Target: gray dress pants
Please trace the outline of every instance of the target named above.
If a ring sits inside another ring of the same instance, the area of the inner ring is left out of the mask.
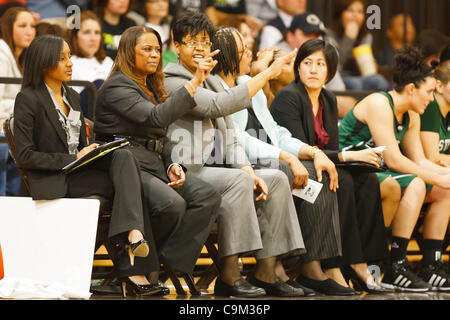
[[[295,210],[287,177],[283,172],[275,169],[267,169],[255,170],[256,175],[264,179],[270,191],[266,200],[254,201],[257,195],[253,189],[254,182],[250,175],[239,169],[216,167],[201,167],[203,168],[190,172],[202,180],[208,182],[222,197],[218,215],[218,233],[219,253],[220,257],[255,251],[255,258],[260,259],[287,254],[299,254],[305,252],[302,235]]]

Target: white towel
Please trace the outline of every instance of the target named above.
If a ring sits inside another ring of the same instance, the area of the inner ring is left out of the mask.
[[[37,281],[25,279],[11,278],[5,278],[0,281],[0,298],[19,299],[87,299],[91,296],[91,292],[76,292],[60,284],[41,281]]]

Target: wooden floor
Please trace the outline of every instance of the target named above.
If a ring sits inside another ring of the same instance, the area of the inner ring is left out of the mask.
[[[286,298],[268,297],[263,297],[256,300],[260,301],[275,300],[288,300],[292,301],[299,300],[303,300],[307,301],[314,300],[330,300],[353,301],[384,300],[388,301],[397,300],[450,300],[450,293],[438,293],[434,292],[422,293],[393,293],[381,295],[371,294],[364,292],[357,296],[344,297],[334,296],[317,295],[313,297]],[[166,300],[190,301],[221,300],[238,300],[235,298],[218,298],[213,295],[214,285],[214,280],[206,291],[202,292],[202,296],[194,296],[189,293],[189,288],[181,277],[180,281],[187,295],[178,295],[170,279],[166,281],[165,285],[170,289],[171,293],[163,297],[132,297],[122,298],[117,287],[117,294],[111,295],[93,294],[89,300],[153,300],[157,301]],[[411,263],[415,263],[421,260],[422,255],[408,255],[408,259]],[[412,252],[420,249],[413,239],[408,246],[408,251]],[[208,265],[213,262],[209,259],[199,259],[198,264],[204,265]],[[254,263],[253,258],[243,258],[244,264],[250,264]],[[443,255],[442,260],[448,265],[449,260],[448,255]],[[112,266],[111,261],[104,264],[97,262],[97,265]],[[247,299],[237,299],[245,301]]]

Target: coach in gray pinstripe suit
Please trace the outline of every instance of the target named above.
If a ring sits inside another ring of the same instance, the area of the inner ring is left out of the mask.
[[[223,196],[218,218],[219,252],[222,259],[222,265],[215,289],[216,294],[227,293],[223,290],[217,290],[219,282],[220,288],[233,287],[242,280],[236,265],[238,254],[254,251],[257,262],[254,278],[258,279],[269,295],[281,295],[292,289],[293,295],[301,295],[299,291],[282,283],[277,282],[274,271],[277,256],[288,254],[299,254],[304,252],[304,245],[287,178],[284,173],[276,169],[253,170],[241,146],[237,141],[232,120],[227,115],[250,105],[250,94],[246,85],[231,92],[224,92],[217,81],[209,77],[208,83],[195,94],[196,108],[169,126],[165,146],[168,150],[172,149],[171,155],[173,161],[181,163],[192,174],[209,183]],[[186,28],[187,32],[180,35],[176,25],[173,32],[176,43],[192,55],[193,51],[203,47],[203,42],[196,48],[198,43],[185,42],[186,34],[190,38],[206,34],[208,41],[213,32],[212,24],[201,14],[191,14],[197,17],[179,18],[176,23],[192,24],[196,30]],[[165,70],[165,82],[166,90],[171,93],[191,79],[194,75],[182,64],[169,64]],[[255,200],[254,187],[262,194]],[[272,290],[275,286],[284,290]],[[236,295],[234,291],[229,294]]]

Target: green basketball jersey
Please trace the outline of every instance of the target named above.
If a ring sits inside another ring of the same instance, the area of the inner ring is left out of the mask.
[[[449,153],[450,141],[450,113],[448,113],[446,118],[443,117],[440,111],[438,103],[437,103],[436,99],[428,105],[423,115],[421,115],[421,131],[426,131],[435,132],[439,134],[439,149],[440,153]]]
[[[376,147],[371,133],[368,126],[360,121],[355,117],[352,108],[346,115],[339,125],[339,144],[341,150],[345,148],[364,149],[366,144],[371,147]],[[401,141],[409,126],[409,116],[406,112],[403,119],[404,124],[400,125],[395,117],[393,101],[389,93],[381,91],[380,94],[382,94],[388,98],[393,113],[394,123],[393,130],[398,143]]]

